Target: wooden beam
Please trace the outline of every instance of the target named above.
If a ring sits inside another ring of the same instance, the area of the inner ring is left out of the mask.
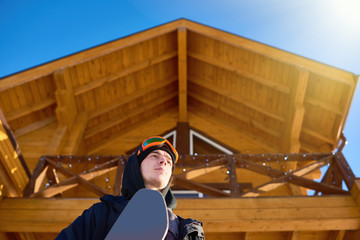
[[[35,122],[26,126],[26,127],[18,129],[14,132],[14,136],[17,137],[19,137],[25,135],[30,132],[35,131],[43,127],[52,123],[56,122],[56,120],[57,120],[55,116],[51,116],[51,117],[46,118],[40,121]]]
[[[325,134],[320,134],[320,133],[305,127],[303,127],[301,131],[309,135],[325,142],[330,144],[331,145],[331,149],[334,150],[334,146],[336,139],[323,135]]]
[[[187,122],[187,67],[187,35],[186,28],[184,27],[180,27],[179,26],[177,34],[178,33],[177,37],[178,41],[178,65],[179,97],[179,122]]]
[[[280,170],[275,169],[257,164],[249,161],[242,160],[237,159],[237,167],[241,167],[261,174],[266,175],[272,178],[278,178],[279,180],[283,180],[303,187],[317,190],[325,194],[347,194],[348,192],[336,187],[316,182],[312,180],[298,176],[293,173],[287,173]]]
[[[72,126],[78,113],[74,94],[73,90],[73,86],[68,67],[57,71],[53,73],[54,82],[56,83],[57,89],[55,93],[56,101],[57,105],[56,112],[57,119],[60,125],[66,126],[70,129]]]
[[[179,185],[191,190],[195,190],[199,192],[203,193],[209,196],[216,197],[230,197],[230,194],[226,193],[222,191],[211,187],[207,185],[189,180],[188,180],[183,177],[175,175],[174,178],[175,184]]]
[[[227,163],[229,174],[229,179],[231,195],[235,197],[235,196],[239,196],[240,192],[240,190],[237,178],[236,166],[235,162],[236,163],[235,157],[227,156]]]
[[[113,194],[116,196],[120,196],[121,194],[122,181],[124,169],[125,168],[125,164],[122,158],[118,161],[116,176],[113,189]]]
[[[175,175],[183,178],[189,180],[196,178],[203,175],[207,174],[225,167],[226,162],[224,158],[216,160],[212,161],[211,161],[205,164],[198,166],[186,171]]]
[[[313,97],[306,97],[304,102],[312,105],[316,107],[318,107],[324,109],[328,111],[336,114],[342,116],[344,113],[343,109],[340,108],[340,106],[334,106],[334,104],[330,104],[324,101],[317,99]]]
[[[300,143],[299,139],[301,130],[305,111],[304,104],[304,100],[309,76],[309,72],[302,69],[298,69],[298,78],[293,79],[289,97],[288,105],[288,109],[283,133],[282,134],[280,152],[300,152]],[[294,163],[292,167],[293,168],[297,166]]]
[[[67,155],[73,155],[78,154],[79,149],[81,144],[83,144],[83,140],[85,131],[88,121],[88,116],[86,112],[82,112],[77,115],[77,116],[73,125],[69,132],[69,135],[64,148],[62,152],[62,154]]]
[[[348,189],[351,190],[353,185],[356,178],[354,174],[341,151],[335,154],[334,163],[338,168],[339,169],[343,179]]]
[[[346,231],[344,230],[341,230],[337,231],[330,231],[328,236],[327,240],[343,240],[344,236]]]
[[[297,231],[293,231],[289,233],[288,234],[286,240],[298,240],[299,238],[299,233],[301,232]]]
[[[284,185],[285,183],[286,177],[283,175],[268,182],[250,190],[240,195],[243,197],[256,197],[263,193],[268,192],[277,188]],[[320,162],[315,162],[309,165],[302,168],[298,169],[291,173],[293,174],[300,177],[312,172],[324,166],[329,162],[327,161],[318,161]]]
[[[96,185],[89,182],[84,178],[82,176],[75,174],[69,170],[60,166],[53,161],[47,158],[46,160],[50,166],[51,164],[51,166],[56,169],[66,176],[75,177],[79,184],[85,187],[99,196],[103,196],[109,194],[111,194]]]
[[[56,102],[54,98],[46,98],[48,99],[44,99],[40,102],[37,102],[19,109],[13,112],[8,113],[7,115],[7,119],[8,121],[12,121],[18,119],[27,115],[38,111],[49,107],[56,104]]]
[[[66,142],[68,134],[67,128],[68,127],[59,125],[56,129],[50,142],[48,146],[47,151],[46,153],[43,153],[43,155],[57,155],[61,153],[64,146]]]
[[[1,181],[5,184],[5,188],[9,191],[10,196],[22,196],[22,193],[26,186],[29,180],[28,176],[20,160],[18,153],[14,147],[13,143],[11,141],[10,137],[7,132],[3,123],[0,119],[0,175]]]

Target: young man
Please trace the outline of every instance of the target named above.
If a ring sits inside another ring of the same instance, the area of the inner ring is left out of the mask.
[[[170,187],[174,171],[175,165],[178,159],[178,153],[168,140],[159,136],[155,136],[144,140],[142,144],[136,152],[131,155],[126,164],[124,171],[121,191],[123,196],[115,196],[107,195],[101,198],[101,202],[93,205],[80,216],[69,226],[63,230],[56,239],[88,239],[99,240],[105,238],[118,217],[126,206],[128,202],[139,189],[146,188],[156,190],[162,194],[165,200],[168,209],[169,221],[169,229],[165,239],[168,240],[198,240],[205,239],[202,224],[194,219],[184,219],[176,215],[171,211],[175,209],[177,203],[175,198],[171,191]]]

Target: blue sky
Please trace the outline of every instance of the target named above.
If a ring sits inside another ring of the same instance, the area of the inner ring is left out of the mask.
[[[0,78],[65,56],[119,38],[180,18],[185,18],[226,31],[272,46],[355,73],[360,75],[360,0],[304,0],[300,1],[282,0],[224,0],[220,1],[210,0],[174,0],[170,1],[162,0],[143,0],[139,1],[111,0],[32,0],[0,0]],[[345,127],[345,135],[349,143],[343,151],[355,175],[360,177],[360,129],[359,125],[360,113],[360,93],[359,83]]]

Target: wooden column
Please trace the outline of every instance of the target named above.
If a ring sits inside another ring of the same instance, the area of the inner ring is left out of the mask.
[[[179,122],[187,122],[187,35],[186,28],[184,27],[179,27],[178,30],[178,79],[179,85],[178,83],[179,93]]]
[[[288,108],[284,130],[281,143],[280,151],[284,152],[297,153],[300,151],[300,143],[299,138],[305,111],[304,104],[303,106],[309,76],[309,72],[303,69],[298,68],[298,77],[293,79],[291,86],[289,99]],[[294,195],[302,195],[301,189],[292,185],[288,185],[288,186]],[[296,170],[297,166],[297,162],[292,162],[286,164],[285,169],[287,171],[292,170]]]
[[[190,150],[190,137],[189,133],[190,129],[189,124],[186,122],[178,122],[177,126],[176,135],[176,148],[179,154],[189,154]]]

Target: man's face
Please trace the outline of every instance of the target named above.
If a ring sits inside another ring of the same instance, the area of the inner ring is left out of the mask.
[[[171,157],[166,151],[160,150],[155,150],[150,152],[142,162],[140,166],[141,173],[145,184],[145,188],[156,190],[158,191],[164,189],[169,182],[170,178],[172,174],[172,165],[173,165]]]

